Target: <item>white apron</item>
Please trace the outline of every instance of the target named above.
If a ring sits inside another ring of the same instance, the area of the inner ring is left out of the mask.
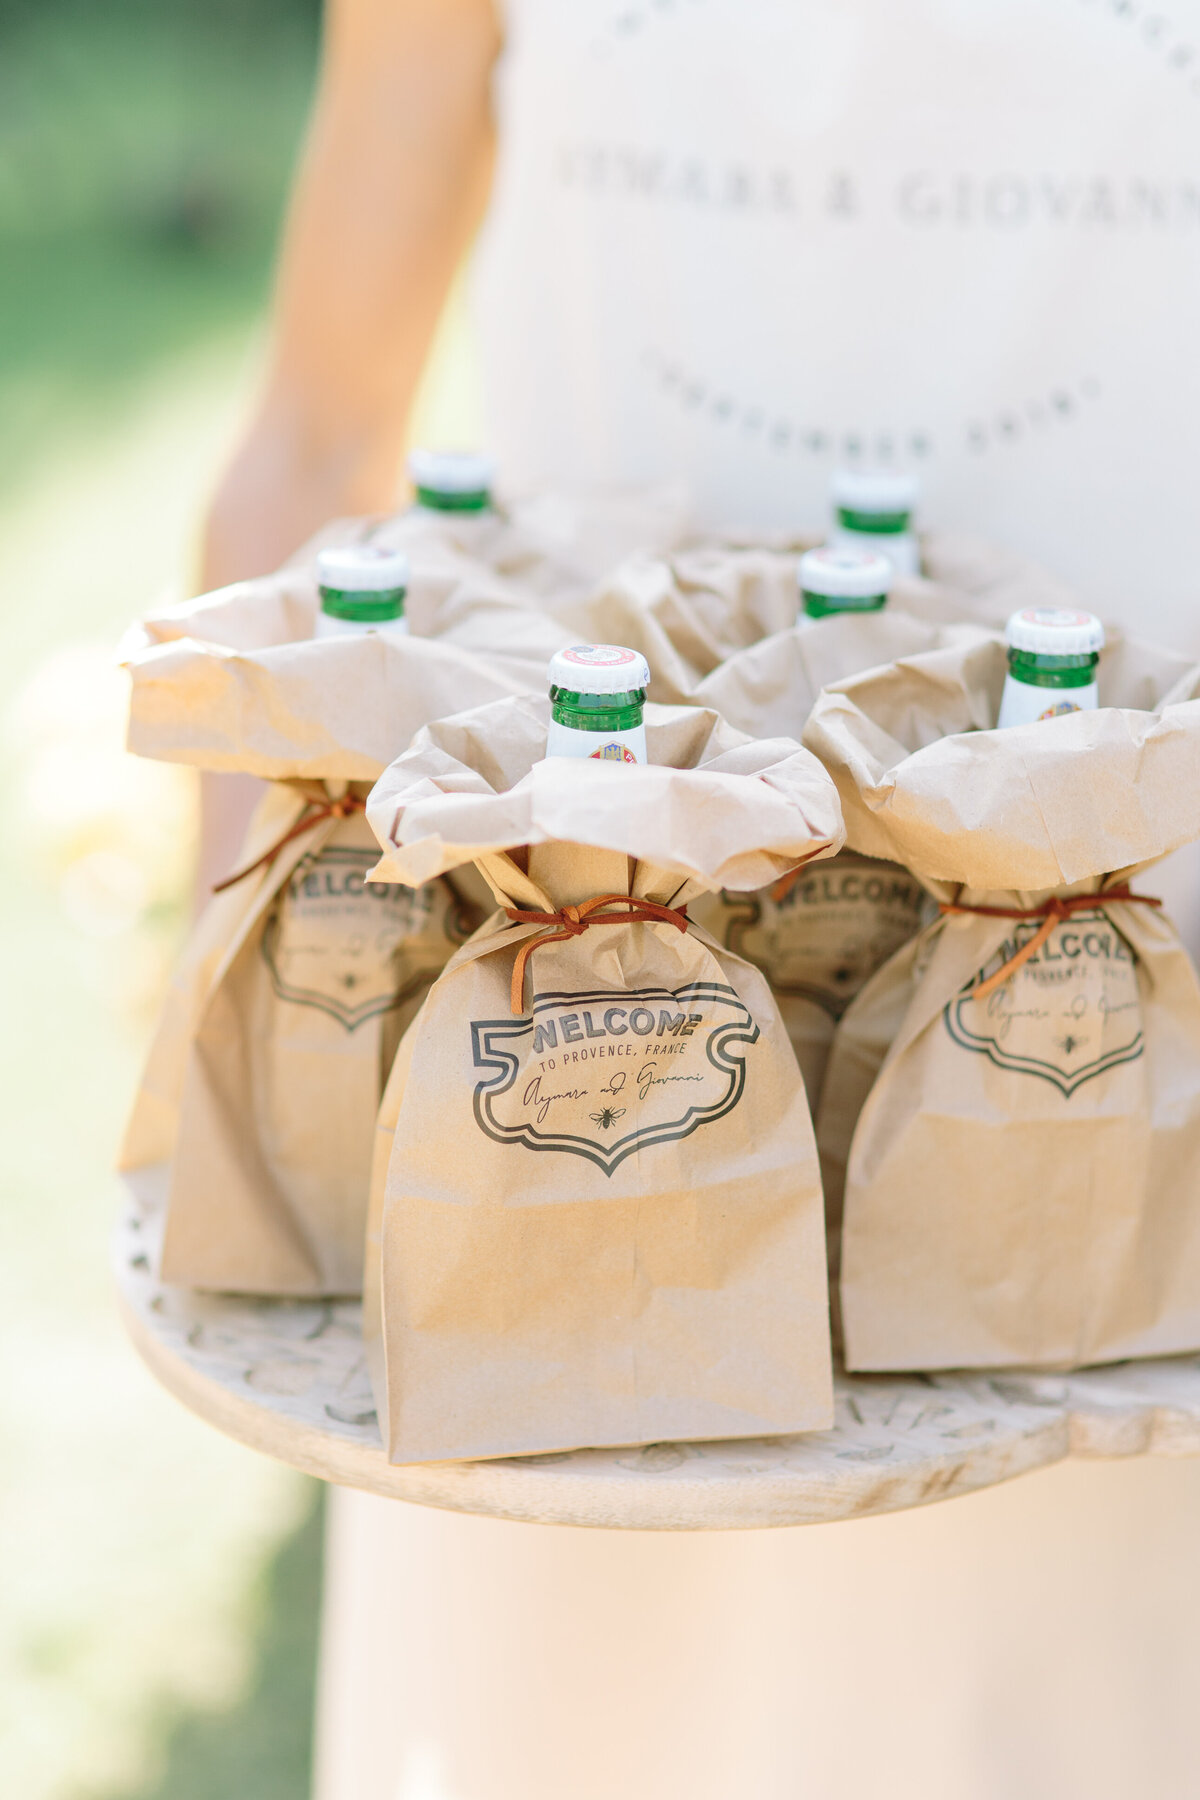
[[[509,0],[498,190],[476,271],[489,435],[509,487],[687,476],[709,521],[781,526],[818,519],[835,462],[889,457],[923,472],[926,522],[996,535],[1073,579],[1100,611],[1200,654],[1200,581],[1191,522],[1200,476],[1200,359],[1193,345],[1200,241],[1200,0],[1017,0]],[[763,1800],[838,1800],[848,1792],[943,1800],[1021,1793],[1029,1800],[1195,1792],[1194,1673],[1200,1654],[1193,1525],[1200,1469],[1151,1460],[1103,1469],[1065,1467],[950,1505],[831,1529],[647,1537],[510,1525],[335,1493],[317,1789],[322,1800],[609,1800],[615,1793],[695,1800],[751,1791]]]
[[[1200,568],[1192,519],[1200,472],[1200,366],[1194,322],[1200,287],[1200,0],[911,0],[507,0],[507,50],[498,79],[502,147],[494,204],[477,263],[477,291],[488,435],[511,487],[558,481],[617,483],[685,475],[708,522],[779,527],[822,517],[835,463],[894,461],[921,472],[924,522],[999,537],[1072,580],[1101,612],[1200,653]]]

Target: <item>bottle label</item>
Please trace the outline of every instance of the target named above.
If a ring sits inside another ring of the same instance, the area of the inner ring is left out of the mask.
[[[565,726],[552,719],[548,729],[546,757],[586,758],[599,761],[626,764],[647,762],[645,728],[641,725],[627,731],[591,732]]]
[[[1073,688],[1054,688],[1020,681],[1010,673],[1006,678],[997,728],[1006,729],[1080,711],[1096,710],[1099,704],[1097,684],[1093,681],[1087,685]]]

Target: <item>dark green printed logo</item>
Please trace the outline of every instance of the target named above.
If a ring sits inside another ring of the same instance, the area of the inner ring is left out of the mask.
[[[721,895],[726,912],[724,938],[727,947],[762,969],[776,993],[810,1000],[837,1020],[868,978],[919,930],[927,895],[915,878],[901,869],[855,859],[845,852],[827,864],[813,864],[778,901],[767,890],[751,896],[731,893]]]
[[[1090,1081],[1118,1065],[1136,1060],[1144,1053],[1142,1014],[1135,953],[1103,911],[1082,912],[1060,925],[1019,970],[985,999],[976,1001],[973,991],[1036,934],[1036,922],[1018,923],[1013,934],[942,1013],[948,1033],[962,1048],[986,1056],[996,1067],[1048,1081],[1067,1099]]]
[[[277,899],[262,935],[261,950],[275,992],[282,1000],[321,1011],[352,1032],[367,1021],[400,1005],[443,963],[450,950],[445,938],[454,928],[455,907],[442,883],[433,883],[419,890],[366,882],[366,875],[378,859],[370,849],[334,847],[300,863]]]
[[[538,994],[530,1015],[471,1022],[474,1067],[483,1072],[475,1085],[474,1115],[481,1130],[496,1142],[583,1156],[609,1176],[627,1157],[664,1142],[681,1139],[732,1111],[743,1097],[747,1076],[745,1051],[759,1040],[759,1028],[732,987],[701,981],[673,990],[654,988]]]

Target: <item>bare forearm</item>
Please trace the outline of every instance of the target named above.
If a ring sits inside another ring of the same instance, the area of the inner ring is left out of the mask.
[[[261,402],[214,498],[204,536],[202,578],[206,587],[270,569],[332,515],[385,509],[394,501],[409,409],[450,284],[486,202],[494,148],[488,84],[498,42],[490,0],[331,0],[323,79],[296,185],[279,267],[269,362]]]

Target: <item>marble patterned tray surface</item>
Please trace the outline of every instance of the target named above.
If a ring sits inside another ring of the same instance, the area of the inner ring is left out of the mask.
[[[144,1192],[122,1217],[113,1248],[123,1313],[137,1349],[163,1384],[203,1418],[236,1439],[318,1477],[416,1503],[521,1520],[636,1529],[739,1529],[834,1521],[921,1505],[984,1488],[1070,1456],[1189,1455],[1200,1453],[1200,1355],[1133,1363],[1067,1375],[1019,1372],[837,1377],[837,1424],[828,1432],[802,1436],[574,1452],[476,1463],[391,1467],[384,1455],[365,1361],[357,1302],[275,1301],[193,1293],[156,1280],[155,1217]]]

